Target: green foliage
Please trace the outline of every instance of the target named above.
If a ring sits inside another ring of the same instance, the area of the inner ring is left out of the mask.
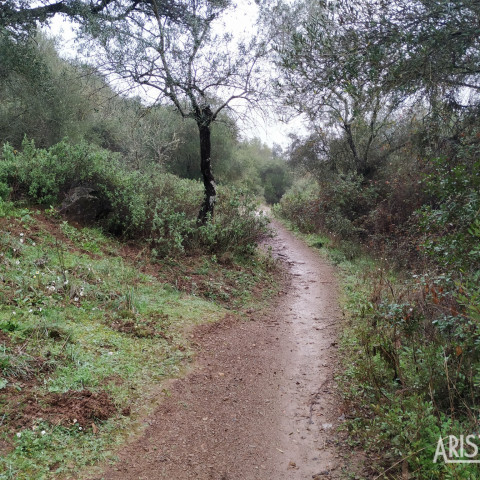
[[[313,180],[306,183],[301,181],[285,194],[281,200],[277,211],[298,226],[301,231],[309,233],[321,231],[335,237],[342,239],[358,238],[363,234],[362,223],[376,202],[377,191],[371,184],[366,189],[363,183],[362,176],[354,175],[340,176],[328,183],[319,183]]]
[[[369,24],[369,38],[373,47],[367,53],[369,66],[376,68],[388,59],[389,75],[385,80],[385,86],[407,90],[422,89],[434,94],[441,87],[457,90],[467,85],[471,87],[478,88],[472,76],[478,75],[478,68],[480,64],[480,51],[477,39],[478,27],[477,20],[480,14],[480,8],[476,0],[464,0],[452,3],[439,0],[398,0],[383,4],[374,1],[366,0],[358,10],[359,19],[368,12],[369,18],[376,19]]]
[[[176,211],[175,206],[171,200],[167,198],[157,200],[153,214],[151,234],[151,243],[153,247],[153,254],[162,257],[169,256],[174,256],[185,252],[185,248],[184,244],[188,237],[192,235],[194,231],[196,223],[195,218],[187,218],[185,212]]]
[[[321,217],[319,214],[319,207],[317,203],[318,196],[320,192],[318,184],[313,180],[301,179],[293,184],[293,185],[283,196],[279,204],[275,206],[275,212],[292,222],[295,226],[299,228],[301,232],[308,233],[317,232],[320,228]]]
[[[356,173],[368,176],[377,168],[378,150],[388,145],[383,136],[396,111],[404,100],[404,96],[393,89],[381,88],[388,71],[388,62],[378,61],[368,69],[364,67],[371,50],[370,31],[361,24],[370,14],[362,12],[364,16],[357,15],[357,8],[352,8],[347,1],[337,4],[314,3],[300,0],[292,3],[278,2],[270,13],[271,34],[273,38],[274,59],[281,76],[274,84],[283,103],[295,112],[307,115],[316,133],[310,135],[310,139],[321,140],[323,151],[328,151],[326,164],[343,164],[344,173]]]
[[[60,60],[55,50],[53,42],[39,35],[36,39],[31,38],[0,45],[0,56],[2,49],[7,59],[11,57],[21,59],[16,63],[9,62],[9,68],[0,86],[0,143],[7,141],[18,148],[25,134],[34,139],[40,146],[49,146],[58,141],[65,135],[78,138],[86,127],[90,103],[82,101],[88,94],[85,88],[85,82],[79,78],[79,72],[74,66]]]
[[[432,205],[425,205],[418,214],[419,224],[426,237],[423,247],[428,254],[438,263],[444,267],[453,268],[466,273],[474,274],[480,270],[480,253],[478,248],[480,236],[480,163],[476,158],[471,162],[460,164],[452,167],[446,159],[438,159],[431,163],[433,167],[426,180],[426,189],[435,200]]]
[[[378,473],[388,469],[388,478],[397,478],[405,461],[418,479],[468,479],[477,470],[474,465],[451,466],[442,462],[432,463],[439,437],[476,433],[476,415],[479,399],[475,374],[480,363],[477,327],[459,312],[451,298],[454,286],[447,292],[448,279],[433,279],[428,276],[402,280],[379,264],[367,263],[358,258],[353,262],[340,262],[346,297],[347,324],[342,335],[342,354],[344,370],[339,376],[345,398],[350,409],[347,427],[368,449],[370,453],[380,459],[374,466]]]
[[[234,254],[249,255],[253,254],[260,238],[271,233],[267,226],[269,222],[268,218],[258,212],[259,205],[254,196],[247,191],[238,190],[234,188],[223,187],[219,189],[219,195],[222,201],[218,206],[214,221],[208,223],[199,228],[199,242],[211,252],[216,254],[230,252]]]
[[[92,189],[99,203],[107,207],[103,218],[99,218],[99,225],[109,232],[127,238],[134,238],[148,241],[155,254],[160,257],[180,255],[188,249],[200,247],[214,253],[221,253],[228,250],[239,253],[251,253],[259,237],[266,232],[266,220],[256,214],[257,205],[252,196],[246,192],[225,188],[220,190],[218,212],[214,222],[197,230],[197,216],[202,197],[202,186],[199,182],[183,179],[164,173],[154,165],[142,172],[121,164],[117,155],[84,143],[73,145],[64,140],[48,149],[37,149],[32,141],[24,139],[22,151],[16,151],[9,145],[5,144],[0,162],[0,185],[5,185],[5,190],[12,189],[14,198],[23,198],[40,205],[58,205],[67,195],[70,189],[77,186],[87,186]]]
[[[264,189],[264,196],[267,203],[272,204],[278,203],[286,191],[291,185],[291,177],[286,163],[281,159],[273,159],[269,163],[260,166],[260,175]]]

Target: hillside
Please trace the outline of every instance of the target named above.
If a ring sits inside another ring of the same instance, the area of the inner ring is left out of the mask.
[[[269,269],[269,261],[258,256],[256,262],[238,262],[232,259],[222,264],[210,255],[195,255],[176,261],[150,262],[144,249],[105,236],[98,229],[74,227],[53,212],[16,207],[3,203],[0,220],[1,300],[0,318],[1,348],[1,462],[2,478],[68,478],[84,466],[110,456],[115,446],[138,428],[138,422],[167,392],[158,387],[167,379],[185,371],[191,361],[192,349],[189,333],[193,326],[218,321],[233,309],[249,308],[275,288]]]

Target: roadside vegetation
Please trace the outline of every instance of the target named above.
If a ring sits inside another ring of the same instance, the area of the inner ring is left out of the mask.
[[[193,357],[192,330],[197,325],[221,320],[228,314],[259,307],[276,291],[273,258],[256,250],[257,243],[270,233],[267,219],[256,212],[264,194],[278,200],[288,184],[288,171],[279,148],[274,151],[257,140],[242,140],[234,121],[225,114],[212,129],[212,159],[219,185],[214,219],[199,224],[198,213],[203,197],[196,125],[166,106],[145,107],[140,99],[120,96],[90,67],[63,60],[57,54],[54,41],[39,34],[12,37],[1,30],[0,41],[0,479],[59,479],[80,475],[81,469],[112,458],[116,447],[142,429],[141,419],[168,393],[164,381],[186,370]]]
[[[366,1],[353,13],[343,9],[331,11],[299,2],[293,7],[282,6],[286,20],[304,15],[300,21],[291,21],[289,43],[278,37],[277,64],[283,75],[278,86],[287,104],[307,113],[313,127],[310,136],[294,139],[289,152],[289,162],[297,179],[276,207],[276,213],[300,231],[310,235],[312,245],[327,248],[327,253],[341,268],[345,295],[344,304],[347,318],[342,336],[342,370],[338,373],[345,400],[347,427],[352,443],[368,451],[368,478],[464,479],[478,478],[477,464],[447,464],[443,455],[433,464],[439,438],[445,438],[445,452],[449,456],[448,437],[477,434],[479,429],[480,211],[480,183],[478,101],[478,76],[470,66],[478,64],[478,43],[466,34],[480,14],[475,2],[460,2],[449,10],[446,2],[391,2],[391,8]],[[476,451],[468,445],[454,459],[466,459]],[[461,40],[455,37],[456,28],[465,33]]]
[[[0,19],[0,428],[1,478],[58,478],[109,454],[109,447],[122,439],[140,415],[140,396],[154,394],[160,381],[184,367],[192,354],[185,331],[195,323],[215,320],[272,293],[271,259],[258,253],[255,246],[268,232],[267,220],[256,212],[259,198],[275,205],[276,214],[310,237],[313,246],[326,249],[343,272],[347,319],[342,337],[343,371],[338,374],[345,400],[351,442],[368,452],[369,478],[475,479],[476,466],[433,461],[438,438],[479,433],[480,369],[480,88],[479,3],[472,0],[397,0],[258,2],[263,33],[232,48],[230,31],[218,35],[213,25],[232,6],[230,1],[81,1],[62,0],[33,7],[19,0],[6,1]],[[309,132],[292,134],[288,151],[242,138],[234,101],[248,99],[252,104],[278,102],[282,115],[303,115]],[[59,13],[76,21],[82,39],[96,42],[90,51],[103,57],[67,61],[58,55],[55,43],[37,28]],[[129,93],[147,85],[160,95],[154,103],[117,91],[107,80],[122,77]],[[268,55],[276,70],[272,82],[263,69]],[[68,451],[73,459],[57,460]]]

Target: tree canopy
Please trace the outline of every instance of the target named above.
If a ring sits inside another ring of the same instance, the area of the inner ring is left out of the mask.
[[[174,17],[180,15],[180,10],[174,1],[164,0],[157,2],[150,0],[59,0],[55,1],[43,0],[39,5],[31,6],[29,1],[22,0],[5,0],[2,4],[2,9],[0,13],[0,27],[7,28],[12,31],[20,31],[27,30],[35,26],[37,22],[44,23],[52,19],[55,15],[62,14],[83,23],[88,17],[102,15],[110,20],[125,18],[133,12],[151,8],[153,3],[157,4],[155,8],[163,15]]]
[[[219,31],[215,26],[234,6],[228,0],[183,0],[175,3],[182,16],[174,17],[163,13],[157,0],[152,0],[142,8],[132,10],[128,16],[122,19],[99,18],[89,29],[89,33],[98,40],[101,50],[100,56],[106,73],[112,74],[135,87],[144,87],[157,92],[159,102],[170,101],[183,118],[193,118],[199,130],[201,167],[205,188],[205,201],[198,217],[204,222],[208,214],[213,214],[216,194],[215,183],[211,167],[211,150],[210,127],[224,109],[230,108],[233,102],[240,100],[254,102],[258,100],[261,83],[258,73],[258,61],[264,54],[263,43],[257,39],[237,44],[229,33]]]

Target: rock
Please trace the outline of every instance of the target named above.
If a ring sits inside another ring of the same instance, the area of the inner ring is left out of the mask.
[[[100,198],[94,188],[86,186],[79,186],[68,190],[66,197],[61,206],[60,213],[66,216],[72,221],[76,221],[82,224],[92,224],[103,218],[105,218],[111,210],[111,206],[108,200]]]

